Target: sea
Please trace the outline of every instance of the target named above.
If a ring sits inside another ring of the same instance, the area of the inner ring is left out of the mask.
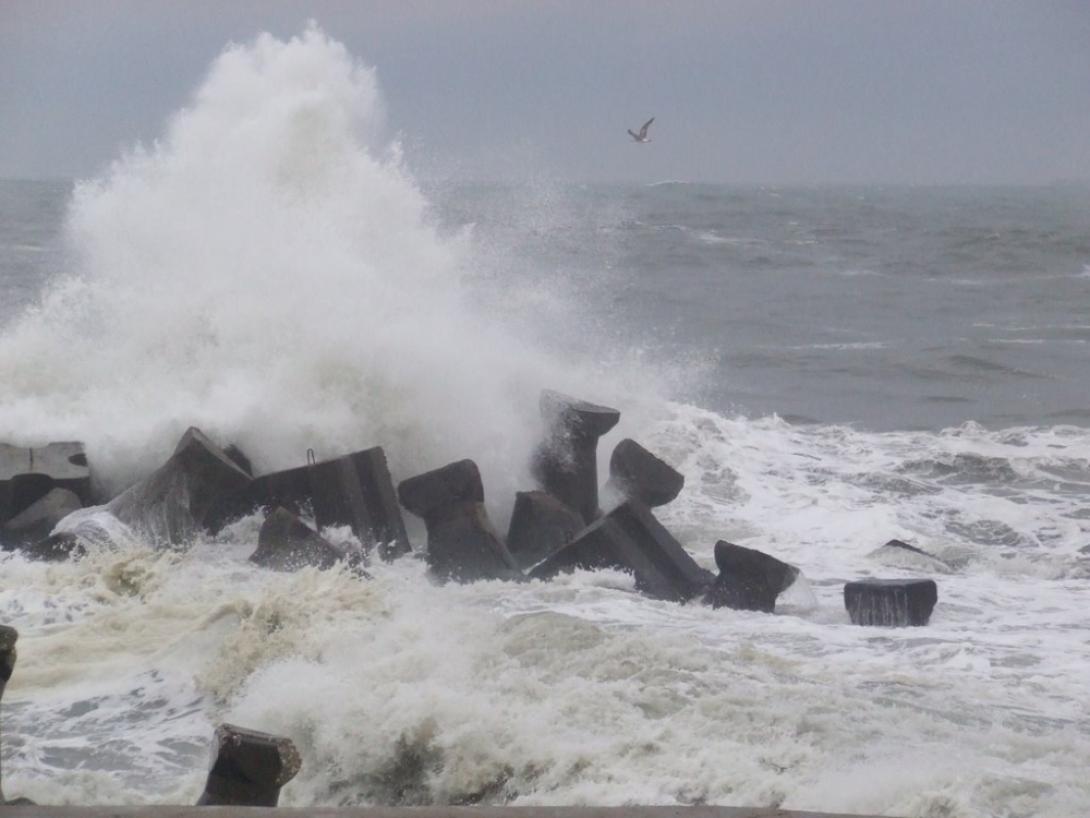
[[[630,436],[685,474],[682,494],[654,512],[697,561],[712,570],[718,539],[766,551],[802,570],[772,615],[649,600],[622,571],[577,572],[549,582],[436,584],[419,558],[372,564],[369,581],[342,570],[271,573],[248,563],[262,519],[254,514],[182,549],[164,549],[124,526],[80,560],[48,564],[0,554],[0,622],[20,630],[19,659],[2,701],[3,792],[49,804],[192,803],[202,790],[215,725],[226,722],[291,737],[304,762],[282,805],[741,805],[928,818],[1083,818],[1090,806],[1090,186],[742,186],[686,180],[581,185],[534,172],[519,182],[421,176],[381,127],[382,94],[374,71],[316,28],[287,41],[266,35],[226,50],[152,143],[126,149],[84,180],[0,181],[0,440],[25,445],[84,440],[98,492],[107,498],[156,468],[190,424],[243,449],[263,472],[381,444],[397,481],[465,457],[481,465],[490,518],[505,530],[516,491],[534,488],[527,461],[542,432],[537,395],[546,387],[621,410],[621,422],[598,447],[603,481],[613,445]],[[854,627],[842,603],[847,580],[922,576],[936,580],[939,600],[926,628]],[[893,537],[924,549],[936,559],[874,553]],[[423,525],[406,513],[415,550],[424,550]]]

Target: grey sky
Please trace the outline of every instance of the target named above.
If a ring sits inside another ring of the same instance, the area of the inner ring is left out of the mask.
[[[507,178],[530,174],[585,180],[695,180],[751,182],[1045,182],[1090,178],[1090,0],[903,0],[748,0],[744,2],[488,2],[480,0],[354,2],[87,0],[0,0],[0,177],[51,177],[92,174],[134,140],[155,138],[168,114],[183,104],[223,45],[266,30],[283,37],[298,33],[309,17],[379,72],[392,130],[401,134],[410,163],[425,175]],[[655,114],[651,145],[635,146],[624,132]]]

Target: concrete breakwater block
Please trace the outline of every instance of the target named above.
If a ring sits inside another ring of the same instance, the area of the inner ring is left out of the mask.
[[[362,556],[346,553],[327,541],[296,516],[279,506],[269,514],[260,530],[257,550],[250,556],[250,561],[263,567],[280,571],[293,571],[308,566],[324,569],[331,568],[342,560],[352,564],[362,564]]]
[[[684,476],[634,440],[624,438],[614,449],[609,462],[611,487],[629,499],[635,499],[652,508],[664,505],[675,499],[683,488],[685,480]]]
[[[274,509],[280,506],[298,515],[310,507],[319,527],[348,525],[364,546],[377,545],[379,556],[388,560],[411,551],[383,447],[374,447],[332,459],[258,476],[244,490],[220,498],[211,514],[210,525],[213,529],[259,508]]]
[[[82,504],[79,497],[71,490],[60,488],[53,488],[49,492],[9,520],[0,530],[0,539],[5,547],[21,547],[35,543],[48,537],[58,522],[69,514],[81,508]]]
[[[141,533],[161,543],[178,544],[186,542],[205,526],[206,518],[220,496],[241,491],[251,482],[250,476],[236,465],[223,451],[195,427],[190,427],[181,438],[173,454],[159,469],[112,500],[106,507],[115,517]]]
[[[557,392],[547,390],[542,392],[539,409],[546,424],[546,438],[532,456],[531,471],[544,489],[569,507],[580,513],[587,524],[599,516],[597,458],[598,440],[618,423],[620,414],[618,410],[585,402]]]
[[[651,597],[672,601],[686,601],[706,590],[713,580],[713,575],[699,566],[645,506],[635,501],[627,501],[585,529],[573,540],[530,572],[531,578],[548,579],[562,572],[578,568],[587,569],[614,568],[630,572],[635,576],[637,589]]]
[[[793,583],[800,573],[798,569],[758,550],[746,548],[721,540],[715,544],[715,560],[720,573],[705,595],[704,602],[715,608],[726,607],[734,609],[774,613],[776,598]]]
[[[859,625],[882,626],[922,626],[927,624],[937,600],[937,585],[932,579],[866,579],[847,583],[844,588],[844,601],[852,623]]]
[[[398,495],[403,506],[424,520],[427,530],[427,560],[430,568],[437,577],[463,582],[492,579],[519,579],[523,577],[516,561],[491,523],[485,510],[483,486],[478,468],[472,460],[462,460],[403,481],[398,487]]]
[[[12,676],[17,656],[16,645],[18,638],[18,633],[16,629],[8,626],[0,626],[0,700],[2,700],[6,685]],[[2,780],[0,780],[0,805],[33,805],[34,802],[24,798],[19,798],[7,800],[4,795],[2,785]]]
[[[32,448],[0,443],[0,525],[4,524],[57,487],[73,492],[79,499],[82,506],[92,503],[89,467],[83,444],[79,442],[55,442],[43,447]]]
[[[507,547],[521,568],[527,569],[547,558],[572,540],[585,526],[582,516],[548,493],[541,491],[517,492],[507,537]]]
[[[204,791],[197,802],[198,806],[259,806],[272,807],[277,805],[281,787],[295,777],[301,767],[301,760],[292,740],[231,725],[223,724],[215,732],[215,754]]]

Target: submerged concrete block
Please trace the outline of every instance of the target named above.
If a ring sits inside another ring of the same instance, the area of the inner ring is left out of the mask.
[[[582,516],[548,493],[541,491],[517,492],[507,538],[507,548],[521,568],[527,569],[546,559],[572,540],[585,526]]]
[[[584,522],[589,523],[599,516],[597,458],[598,439],[616,425],[620,417],[618,410],[585,402],[547,389],[541,393],[540,410],[546,423],[546,439],[534,453],[531,464],[532,473],[545,490],[582,515]]]
[[[757,550],[743,547],[724,541],[718,541],[715,547],[715,557],[720,573],[704,597],[704,602],[716,608],[724,607],[774,613],[776,598],[793,583],[800,573],[797,568]]]
[[[296,516],[280,506],[269,514],[261,528],[257,548],[249,560],[266,568],[281,571],[293,571],[306,566],[311,566],[323,569],[329,568],[342,560],[351,561],[350,556],[328,542]]]
[[[225,724],[215,731],[215,757],[208,775],[204,791],[197,802],[198,806],[256,806],[273,807],[277,805],[281,787],[295,777],[301,767],[301,759],[293,743],[290,739]]]
[[[55,488],[61,488],[73,492],[80,500],[82,506],[92,503],[90,477],[90,471],[83,444],[78,442],[55,442],[42,447],[19,447],[0,443],[0,526],[17,515]]]
[[[75,493],[67,489],[55,488],[8,521],[0,531],[0,539],[6,547],[20,547],[37,542],[49,536],[58,522],[72,512],[82,507],[80,499]]]
[[[638,500],[649,507],[655,507],[667,504],[677,497],[684,485],[685,479],[683,475],[632,439],[623,439],[614,449],[610,459],[610,485],[625,497]]]
[[[183,436],[172,455],[163,466],[107,504],[106,508],[118,519],[147,536],[162,543],[179,544],[188,540],[204,527],[206,517],[220,497],[242,491],[251,481],[251,477],[226,456],[224,452],[195,427],[190,427]]]
[[[844,601],[851,620],[854,624],[876,626],[922,626],[927,624],[937,600],[937,585],[932,579],[866,579],[847,583],[844,588]]]
[[[491,579],[511,580],[523,578],[519,566],[490,522],[483,503],[484,493],[479,470],[472,460],[462,460],[403,481],[398,487],[398,495],[405,508],[424,519],[427,529],[427,561],[432,572],[440,578],[464,582]]]
[[[574,541],[537,566],[529,575],[534,578],[548,579],[561,572],[576,569],[615,568],[631,572],[635,577],[637,589],[651,597],[672,601],[686,601],[704,591],[713,580],[712,574],[699,566],[644,505],[634,501],[627,501],[582,531]]]

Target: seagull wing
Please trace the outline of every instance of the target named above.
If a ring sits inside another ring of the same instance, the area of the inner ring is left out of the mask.
[[[627,132],[632,138],[638,141],[640,137],[639,136],[639,135],[634,132],[630,129],[628,129]]]
[[[644,123],[640,130],[639,135],[640,138],[645,138],[647,134],[649,127],[654,121],[655,117],[651,117],[646,123]]]

